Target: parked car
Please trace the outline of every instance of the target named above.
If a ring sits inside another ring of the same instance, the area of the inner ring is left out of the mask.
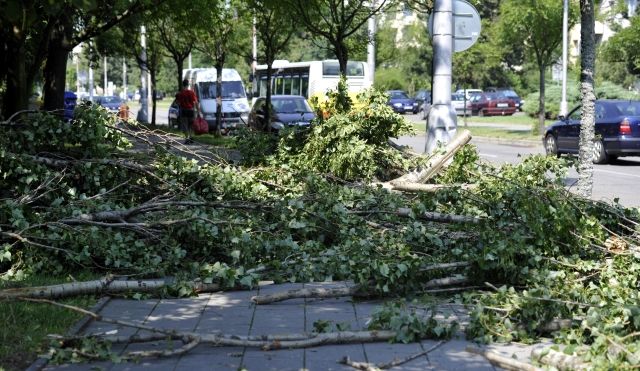
[[[179,128],[179,123],[178,119],[179,113],[179,109],[177,101],[174,99],[169,107],[168,112],[168,120],[167,120],[169,128]]]
[[[593,146],[593,163],[602,164],[622,156],[640,156],[640,101],[624,100],[595,100],[595,128],[596,140]],[[571,111],[567,117],[559,117],[558,121],[546,128],[543,142],[547,155],[559,155],[565,153],[578,153],[579,149],[580,122],[583,109],[579,106]]]
[[[405,91],[399,90],[390,90],[385,93],[389,96],[387,104],[393,108],[394,112],[398,113],[403,114],[408,111],[416,114],[419,109],[418,105],[414,99],[409,97]]]
[[[114,113],[118,113],[119,109],[123,102],[123,100],[116,96],[97,96],[93,98],[95,103],[99,105]]]
[[[312,121],[315,117],[315,114],[306,100],[303,96],[293,95],[273,95],[271,98],[271,120],[270,129],[277,132],[285,127],[290,127],[305,128],[310,126]],[[248,125],[254,128],[265,128],[265,113],[266,97],[259,97],[256,100],[249,114]]]
[[[418,106],[418,111],[422,111],[425,106],[425,103],[427,103],[427,108],[431,101],[431,92],[427,90],[418,90],[414,98]]]
[[[486,88],[487,93],[488,92],[496,92],[501,93],[508,98],[512,99],[515,103],[516,104],[516,108],[520,111],[522,111],[522,106],[524,102],[521,98],[513,89],[509,88]]]
[[[65,121],[69,121],[73,119],[74,115],[74,110],[76,106],[77,102],[77,98],[76,94],[70,91],[65,91],[64,94],[64,113],[63,117]]]
[[[470,100],[471,104],[472,114],[480,116],[501,115],[513,115],[516,111],[515,102],[498,91],[493,93],[482,93],[472,96]]]
[[[471,101],[466,99],[463,94],[452,94],[451,102],[454,109],[457,115],[471,115],[472,111]],[[466,104],[466,109],[464,108]]]
[[[483,93],[483,90],[479,89],[471,88],[473,89],[459,89],[454,93],[457,94],[466,94],[467,99],[469,100],[475,95],[477,95]]]

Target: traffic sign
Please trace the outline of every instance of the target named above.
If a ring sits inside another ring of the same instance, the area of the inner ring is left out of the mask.
[[[481,29],[481,23],[479,14],[473,5],[463,0],[455,0],[453,4],[453,37],[454,51],[459,52],[463,51],[471,47],[476,42],[480,35]],[[433,13],[430,13],[428,21],[428,26],[429,34],[433,37]]]

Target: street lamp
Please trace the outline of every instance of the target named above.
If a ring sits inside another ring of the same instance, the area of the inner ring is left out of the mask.
[[[562,93],[559,112],[559,115],[566,116],[568,112],[567,93],[567,68],[568,26],[568,17],[569,5],[568,0],[564,0],[563,13],[563,26],[562,51]]]

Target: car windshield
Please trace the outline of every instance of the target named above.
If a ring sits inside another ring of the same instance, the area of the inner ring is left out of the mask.
[[[311,109],[304,98],[283,98],[281,99],[273,99],[272,102],[275,112],[280,113],[309,113],[313,111]]]
[[[113,96],[105,96],[100,99],[100,103],[102,104],[106,104],[121,103],[121,99],[119,97]]]
[[[241,82],[239,81],[222,81],[222,99],[229,99],[246,98],[245,92]],[[199,95],[200,99],[216,99],[216,94],[217,82],[199,82]]]
[[[408,97],[406,93],[402,91],[390,91],[388,93],[391,99],[408,99]]]
[[[465,99],[464,95],[460,94],[453,94],[452,97],[452,101],[463,101]]]

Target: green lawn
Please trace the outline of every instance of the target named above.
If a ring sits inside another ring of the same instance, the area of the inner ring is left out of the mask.
[[[531,133],[531,130],[523,130],[521,125],[520,125],[512,130],[504,128],[472,126],[463,127],[465,126],[460,120],[458,124],[458,130],[466,129],[471,132],[472,136],[485,137],[490,137],[502,139],[527,140],[540,141],[540,136]],[[425,123],[415,123],[414,128],[417,133],[425,133]]]
[[[40,304],[16,301],[0,301],[0,353],[0,370],[24,370],[36,359],[38,354],[42,354],[49,348],[49,342],[45,335],[49,334],[65,334],[72,325],[82,317],[80,313],[46,304]],[[62,278],[56,277],[33,277],[17,283],[0,282],[0,289],[14,287],[48,285],[60,283],[69,282],[69,277]],[[89,308],[97,303],[97,298],[90,296],[82,296],[57,301],[85,308]],[[76,279],[91,279],[96,277],[83,276]]]

